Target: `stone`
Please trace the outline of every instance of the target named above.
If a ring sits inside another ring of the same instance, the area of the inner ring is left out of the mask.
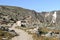
[[[38,32],[39,27],[35,27],[37,28],[27,30],[25,31],[30,31],[28,32],[39,34],[39,30]]]
[[[9,38],[2,38],[2,40],[7,40]]]
[[[51,31],[50,31],[46,34],[44,35],[47,37],[54,37],[56,35]]]
[[[34,34],[35,33],[38,33],[38,28],[40,27],[37,27],[33,29]]]
[[[10,30],[6,27],[5,26],[5,31],[9,32],[8,31]]]
[[[6,28],[2,26],[1,29],[2,30],[4,31],[5,29]]]
[[[16,22],[17,26],[21,26],[21,21],[18,21]]]
[[[18,35],[14,30],[10,30],[9,33],[15,36],[19,36]]]

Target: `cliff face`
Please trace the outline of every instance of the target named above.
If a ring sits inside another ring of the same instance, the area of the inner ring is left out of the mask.
[[[53,12],[56,12],[57,18],[56,19],[56,23],[59,27],[60,25],[60,10],[58,10],[56,11],[46,12],[41,12],[41,14],[44,20],[45,21],[49,23],[52,21],[53,16],[51,16],[55,13]],[[48,16],[47,17],[47,15],[48,15]]]
[[[41,12],[39,13],[33,10],[25,9],[20,7],[10,6],[0,6],[0,23],[2,21],[6,21],[7,23],[12,21],[15,22],[19,20],[25,20],[26,19],[31,21],[29,22],[37,23],[42,22],[43,24],[46,20],[46,22],[51,22],[53,13],[54,13],[54,11],[48,12]],[[56,11],[57,13],[57,23],[60,24],[60,11]],[[44,16],[48,14],[50,13],[51,14],[47,17]]]

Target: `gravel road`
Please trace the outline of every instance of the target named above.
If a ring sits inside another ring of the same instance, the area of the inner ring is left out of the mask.
[[[11,27],[13,28],[9,28],[15,30],[15,32],[19,34],[20,35],[13,38],[11,39],[14,40],[33,40],[32,36],[33,35],[29,34],[23,30],[15,28],[16,25],[15,24]]]

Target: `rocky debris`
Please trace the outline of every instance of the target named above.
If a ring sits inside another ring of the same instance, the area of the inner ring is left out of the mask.
[[[33,33],[40,33],[38,31],[39,27],[37,27],[33,29]]]
[[[54,32],[55,36],[55,37],[60,39],[60,32]]]
[[[50,31],[47,33],[40,36],[51,37],[53,37],[60,38],[60,33],[58,32],[54,32]]]
[[[40,33],[38,31],[39,27],[35,27],[37,28],[27,30],[25,31],[30,31],[32,33]]]
[[[21,21],[17,21],[16,24],[16,25],[20,27],[21,25]]]
[[[7,32],[13,35],[17,36],[18,35],[14,30],[10,30],[10,29],[6,27],[0,26],[0,30],[4,30],[2,31]]]
[[[7,31],[8,31],[10,30],[6,27],[0,26],[0,30]]]
[[[22,27],[26,27],[27,25],[27,20],[19,20],[21,21],[17,21],[16,24],[17,26]]]
[[[44,35],[47,37],[54,37],[54,33],[51,31],[50,31],[46,34]]]
[[[47,29],[51,29],[52,30],[56,29],[56,27],[47,27]]]
[[[1,28],[2,30],[6,28],[2,26],[0,26],[0,30]]]
[[[56,27],[47,27],[47,29],[54,30],[60,30],[60,27],[58,26]]]
[[[15,36],[18,36],[18,33],[15,32],[15,30],[10,30],[9,33]]]
[[[2,38],[2,40],[7,40],[9,38]]]
[[[14,30],[10,30],[9,33],[13,35],[18,36],[18,35]]]
[[[44,33],[43,32],[39,30],[39,27],[35,27],[37,28],[27,30],[25,31],[38,35],[36,36],[40,36]]]

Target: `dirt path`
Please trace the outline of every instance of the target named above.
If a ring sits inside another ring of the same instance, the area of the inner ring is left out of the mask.
[[[32,35],[29,34],[23,30],[19,29],[16,29],[14,26],[16,25],[14,24],[12,28],[10,28],[14,30],[20,35],[13,38],[11,39],[14,40],[33,40]]]

